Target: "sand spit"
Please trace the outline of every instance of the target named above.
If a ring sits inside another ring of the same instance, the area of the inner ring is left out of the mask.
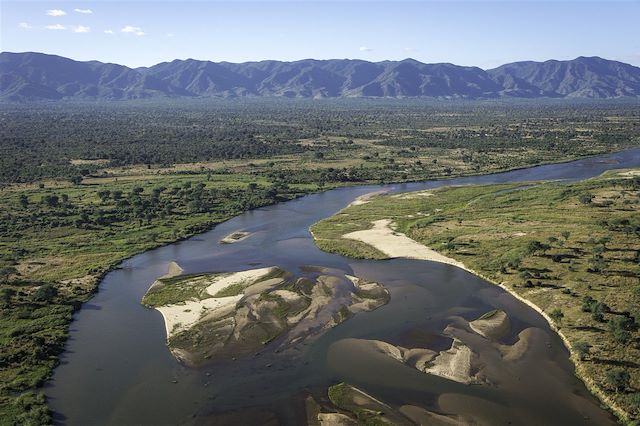
[[[243,240],[247,238],[252,235],[252,233],[244,231],[235,231],[220,240],[220,243],[227,244],[232,244]]]
[[[357,426],[358,422],[350,417],[344,414],[338,413],[318,413],[318,420],[321,426]]]
[[[428,373],[452,380],[460,383],[469,384],[477,381],[472,376],[472,369],[476,356],[471,349],[458,340],[454,338],[451,348],[445,351],[440,352],[428,366],[424,371]]]
[[[353,206],[361,205],[370,202],[371,199],[377,196],[387,193],[389,191],[383,190],[379,190],[381,191],[376,191],[365,194],[358,197],[352,202],[350,203],[348,207]]]
[[[395,231],[391,229],[392,221],[388,219],[382,219],[372,222],[373,228],[366,230],[356,231],[343,235],[343,238],[351,239],[363,242],[372,246],[390,257],[402,257],[414,259],[425,260],[449,264],[467,270],[464,264],[451,258],[445,256],[421,244],[401,233]]]
[[[512,345],[500,345],[498,348],[504,360],[511,361],[516,361],[522,358],[527,352],[529,348],[531,340],[535,333],[539,332],[539,330],[532,328],[527,328],[519,333],[518,337],[518,341]]]
[[[509,332],[511,327],[509,318],[505,312],[500,310],[496,310],[487,313],[479,318],[469,323],[471,329],[484,337],[492,340],[501,338]]]
[[[417,425],[442,426],[453,426],[468,425],[473,423],[467,422],[457,416],[449,416],[432,412],[420,407],[411,405],[405,405],[400,407],[399,411]]]
[[[424,190],[422,191],[418,191],[406,193],[395,195],[392,197],[394,198],[406,200],[407,199],[416,199],[433,196],[435,195],[433,191],[434,190]]]
[[[160,277],[151,285],[147,291],[147,293],[155,289],[164,285],[161,281],[163,279],[171,278],[182,274],[183,270],[176,262],[172,261],[168,265],[168,270],[166,274]]]

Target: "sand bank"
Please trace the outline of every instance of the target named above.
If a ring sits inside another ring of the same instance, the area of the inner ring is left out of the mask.
[[[496,310],[488,313],[469,323],[470,328],[477,333],[489,339],[499,339],[508,333],[511,327],[509,318],[505,312],[500,310]]]
[[[351,206],[355,206],[365,204],[369,202],[373,197],[387,193],[389,191],[383,190],[379,190],[381,191],[376,191],[365,194],[358,197],[352,202],[349,204],[349,208]]]
[[[206,288],[206,292],[209,297],[205,297],[200,300],[195,299],[187,300],[181,303],[155,307],[163,316],[167,335],[167,339],[180,332],[189,329],[199,322],[203,317],[218,314],[222,315],[230,313],[237,303],[244,295],[242,291],[236,295],[224,297],[213,297],[221,291],[233,285],[249,286],[275,271],[275,267],[269,267],[221,275],[214,278],[213,282]],[[173,275],[167,274],[161,278],[168,278],[178,275],[182,270],[178,265],[172,262],[170,269]],[[158,285],[164,285],[159,279],[151,287],[148,292]]]
[[[394,231],[391,227],[392,222],[388,219],[382,219],[372,222],[373,228],[366,230],[356,231],[343,235],[344,238],[360,241],[372,246],[390,257],[402,257],[414,259],[425,260],[449,264],[467,270],[464,264],[451,258],[445,256],[421,244],[401,233]]]
[[[220,243],[226,244],[230,244],[238,242],[243,240],[247,238],[252,235],[252,233],[244,231],[235,231],[220,240]]]

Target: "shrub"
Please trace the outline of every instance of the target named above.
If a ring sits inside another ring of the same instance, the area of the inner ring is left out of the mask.
[[[44,302],[48,302],[57,296],[58,292],[56,288],[52,284],[47,283],[39,287],[36,291],[34,295],[34,300]]]
[[[562,319],[564,316],[563,312],[559,309],[555,309],[548,315],[552,318],[555,323],[560,324],[561,324],[562,320]]]
[[[584,341],[579,341],[573,344],[573,348],[577,355],[580,360],[584,360],[589,353],[590,351],[591,345],[588,343]]]
[[[625,369],[621,368],[612,368],[607,371],[606,376],[606,381],[609,387],[613,389],[617,393],[625,390],[629,384],[630,380],[630,375]]]

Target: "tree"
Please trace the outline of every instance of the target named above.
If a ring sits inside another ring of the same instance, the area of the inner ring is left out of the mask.
[[[565,230],[566,231],[562,231],[561,234],[565,241],[567,241],[568,240],[570,236],[570,232]]]
[[[52,284],[47,283],[39,287],[36,291],[34,295],[34,300],[38,301],[47,302],[51,301],[55,297],[57,296],[58,292],[56,288]]]
[[[631,317],[623,316],[616,316],[610,320],[608,326],[610,331],[613,335],[615,341],[622,344],[626,343],[630,340],[631,336],[630,331],[634,325],[634,322]]]
[[[606,373],[606,381],[609,387],[610,387],[617,393],[625,390],[629,384],[630,380],[630,375],[625,369],[621,368],[611,368]]]
[[[590,351],[591,345],[588,343],[584,341],[579,341],[573,344],[573,348],[577,355],[580,360],[584,360],[589,353]]]
[[[9,287],[0,289],[0,299],[2,302],[4,307],[5,306],[9,306],[10,303],[12,298],[16,293],[16,291],[12,288],[7,288]]]
[[[76,175],[78,176],[74,176],[69,180],[75,185],[79,185],[81,184],[83,179],[81,175]]]
[[[103,203],[107,201],[110,197],[111,195],[111,191],[107,190],[103,190],[105,191],[98,191],[97,194]]]
[[[27,196],[25,194],[21,194],[20,197],[19,201],[22,208],[26,208],[29,204],[29,200]]]
[[[552,318],[555,323],[560,324],[561,324],[562,320],[562,319],[564,316],[563,312],[559,309],[555,309],[548,315]]]
[[[51,207],[55,207],[59,206],[59,198],[57,195],[53,194],[54,195],[48,195],[43,198],[44,203],[48,206]]]
[[[0,270],[0,281],[3,281],[7,279],[10,275],[15,274],[18,272],[16,268],[12,266],[7,266],[5,267],[1,267]]]
[[[588,205],[592,203],[593,195],[589,193],[587,193],[579,196],[579,201],[583,204]]]
[[[544,253],[545,252],[550,248],[548,245],[544,244],[539,241],[535,240],[529,242],[527,249],[530,254],[534,254],[540,251]]]

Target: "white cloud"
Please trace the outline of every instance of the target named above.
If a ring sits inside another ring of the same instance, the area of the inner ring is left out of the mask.
[[[114,34],[114,31],[110,29],[106,30],[103,32],[106,34]]]
[[[138,36],[142,36],[145,35],[145,34],[141,28],[139,27],[127,25],[121,29],[121,32],[126,33],[132,33]]]
[[[53,25],[49,25],[45,26],[46,29],[51,30],[66,30],[66,27],[60,24],[57,24]]]
[[[75,8],[74,11],[78,13],[85,14],[93,14],[93,11],[90,9],[83,9]]]
[[[361,46],[359,49],[360,52],[369,52],[373,50],[374,49],[365,46]]]
[[[29,29],[33,28],[30,24],[25,22],[22,22],[18,24],[18,27],[22,29]]]
[[[46,14],[50,16],[62,16],[66,15],[66,12],[62,10],[57,9],[53,9],[51,10],[47,10]]]
[[[85,26],[80,25],[73,28],[73,32],[78,33],[88,33],[91,31],[90,28],[91,27]]]

